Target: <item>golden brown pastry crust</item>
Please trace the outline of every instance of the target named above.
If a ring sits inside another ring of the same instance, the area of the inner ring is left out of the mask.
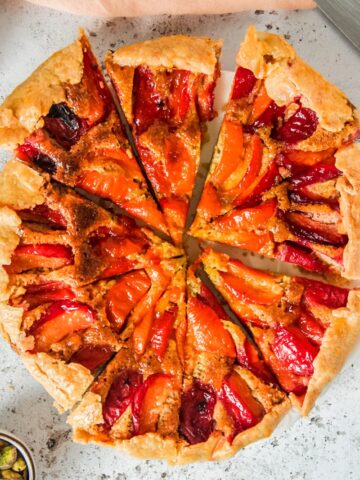
[[[339,202],[343,225],[349,239],[344,251],[343,258],[343,268],[344,270],[342,274],[345,278],[352,279],[360,278],[360,145],[356,143],[338,150],[336,154],[336,167],[343,172],[343,176],[338,178],[336,188],[340,195]]]
[[[72,363],[66,364],[63,360],[56,359],[45,353],[39,353],[35,355],[22,355],[21,358],[24,364],[36,380],[38,380],[55,401],[54,405],[60,413],[70,409],[80,400],[89,386],[93,383],[94,378],[88,369],[77,363]]]
[[[301,410],[302,415],[307,415],[313,406],[316,399],[324,388],[336,375],[340,371],[344,364],[346,359],[358,341],[360,334],[360,291],[356,290],[349,291],[349,296],[346,308],[335,309],[332,313],[332,320],[324,335],[319,353],[314,361],[314,373],[310,380]]]
[[[26,137],[36,128],[40,126],[41,117],[47,114],[52,104],[61,102],[65,100],[65,89],[64,84],[76,84],[81,81],[83,70],[83,53],[80,38],[68,46],[56,52],[43,63],[20,85],[8,96],[0,107],[0,147],[12,149],[23,142]]]
[[[10,306],[2,302],[0,304],[0,332],[3,337],[17,352],[21,353],[33,348],[34,344],[32,337],[27,337],[25,333],[21,329],[23,314],[23,310],[24,309]]]
[[[9,265],[11,261],[11,256],[13,252],[17,246],[19,242],[19,229],[21,224],[21,220],[14,211],[7,207],[2,207],[0,210],[0,223],[1,227],[0,232],[0,266]]]
[[[90,443],[115,448],[120,451],[125,452],[135,457],[143,459],[158,459],[165,460],[170,464],[174,465],[177,464],[177,443],[175,439],[170,437],[164,438],[155,433],[149,433],[131,438],[127,440],[115,440],[111,442],[105,440],[100,437],[95,439],[87,432],[85,430],[75,429],[73,436],[74,441],[84,444]]]
[[[34,170],[15,158],[13,158],[6,163],[1,171],[0,178],[0,206],[4,205],[18,210],[33,207],[33,206],[44,202],[44,196],[42,190],[45,181],[45,177],[41,175]]]
[[[14,344],[18,342],[21,344],[23,337],[19,338],[19,331],[22,319],[22,309],[14,308],[7,305],[7,301],[10,293],[8,284],[9,280],[8,276],[2,266],[11,264],[11,257],[20,240],[19,232],[21,220],[13,210],[6,206],[0,208],[0,294],[0,332],[6,341]],[[21,187],[18,191],[21,192]]]
[[[109,55],[107,59],[108,63],[112,57],[112,62],[121,66],[137,66],[143,64],[156,68],[165,68],[169,69],[174,68],[188,70],[209,75],[213,74],[217,62],[217,58],[223,42],[219,40],[215,40],[205,37],[194,37],[182,35],[173,35],[159,38],[119,48],[115,53]]]
[[[264,417],[260,423],[236,436],[232,444],[226,441],[218,443],[212,454],[212,458],[211,459],[216,461],[230,458],[241,449],[250,444],[258,440],[269,437],[275,429],[283,417],[289,410],[292,406],[288,400],[284,400],[283,402],[276,406],[268,413]]]
[[[257,78],[264,78],[267,94],[279,105],[284,105],[292,102],[294,98],[301,96],[302,105],[315,111],[319,119],[320,125],[326,130],[332,132],[340,132],[347,122],[353,121],[356,115],[355,110],[342,92],[336,87],[327,81],[315,70],[300,59],[293,48],[280,36],[274,34],[255,31],[255,26],[249,26],[244,41],[241,45],[237,57],[237,64],[245,68],[251,69]]]

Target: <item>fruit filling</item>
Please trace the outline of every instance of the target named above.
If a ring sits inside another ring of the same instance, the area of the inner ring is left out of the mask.
[[[296,112],[292,115],[274,132],[274,136],[276,139],[288,144],[294,144],[309,138],[315,131],[318,124],[318,120],[317,116],[313,110],[300,106],[299,107]]]
[[[176,69],[165,72],[156,72],[144,65],[140,65],[135,69],[133,85],[133,94],[134,102],[133,106],[134,122],[136,129],[136,133],[139,135],[146,131],[153,124],[157,121],[161,121],[167,123],[173,127],[179,127],[184,123],[190,108],[192,102],[196,105],[199,116],[201,120],[211,120],[214,116],[213,106],[215,82],[210,80],[204,75],[195,76],[189,71]]]
[[[164,223],[163,217],[161,213],[157,208],[153,198],[143,192],[139,186],[143,181],[142,175],[138,172],[130,177],[127,175],[127,171],[123,170],[109,171],[85,170],[76,185],[89,193],[110,200],[125,210],[126,212],[165,233],[167,233],[167,229]],[[131,157],[131,163],[134,163],[134,168],[136,163],[135,159]],[[113,158],[108,158],[108,162],[113,162]]]
[[[56,160],[48,155],[41,152],[39,148],[33,145],[30,140],[26,140],[23,145],[19,145],[16,151],[16,154],[18,158],[28,163],[32,163],[49,174],[54,175],[56,174],[58,169]]]
[[[307,311],[302,311],[298,320],[298,327],[303,334],[313,343],[320,346],[325,332],[325,328],[316,320],[314,316]]]
[[[300,375],[311,376],[314,372],[313,362],[319,350],[319,349],[309,342],[305,336],[298,329],[291,326],[283,327],[277,326],[275,329],[275,338],[272,344],[272,349],[276,357],[288,371],[296,375]]]
[[[328,245],[336,247],[344,247],[348,241],[347,235],[338,233],[337,225],[331,224],[327,224],[313,220],[309,214],[289,211],[284,214],[283,218],[291,233],[292,233],[298,238],[308,240],[308,241],[324,245]]]
[[[277,105],[274,101],[270,101],[266,106],[266,107],[260,114],[256,116],[253,126],[257,128],[264,127],[268,127],[273,125],[277,123],[278,119],[283,117],[285,110],[285,106],[281,107]],[[259,98],[258,96],[256,100]],[[254,106],[255,108],[255,103]]]
[[[20,300],[16,299],[16,304],[20,303],[21,306],[27,310],[30,310],[40,305],[47,303],[51,303],[60,300],[71,300],[75,298],[75,295],[71,287],[60,281],[53,281],[44,283],[25,286],[25,293],[21,295]]]
[[[158,422],[165,404],[170,397],[173,397],[178,388],[172,375],[166,374],[160,372],[149,375],[145,381],[142,374],[138,371],[130,368],[122,368],[111,385],[103,405],[103,410],[104,426],[106,430],[110,430],[120,418],[125,411],[130,407],[131,421],[131,436],[139,435],[150,432],[155,432],[158,427]]]
[[[277,259],[285,262],[292,263],[302,267],[307,270],[320,273],[327,271],[328,267],[316,257],[310,248],[288,241],[284,242],[277,247],[275,255]]]
[[[190,444],[194,444],[206,441],[214,429],[215,423],[213,417],[217,396],[212,386],[203,384],[195,379],[190,387],[182,395],[180,413],[180,422],[179,431]]]
[[[86,94],[87,100],[87,105],[89,110],[85,117],[88,125],[91,126],[106,118],[109,113],[114,109],[114,103],[109,89],[100,70],[95,57],[91,50],[90,46],[84,38],[82,40],[84,69],[84,73],[80,87]],[[74,92],[76,99],[76,92]]]
[[[292,188],[297,189],[308,186],[315,183],[325,182],[326,181],[337,177],[342,174],[336,167],[335,165],[327,164],[317,164],[310,167],[305,168],[302,172],[296,175],[292,175],[289,180]]]
[[[126,274],[108,291],[106,299],[107,307],[107,315],[111,324],[115,331],[120,332],[128,316],[137,303],[143,298],[150,288],[151,282],[147,274],[142,270],[140,270]]]
[[[59,342],[72,333],[81,331],[86,329],[96,321],[96,314],[88,305],[74,300],[59,300],[51,304],[38,319],[31,326],[27,332],[27,334],[34,337],[35,345],[31,353],[48,352],[52,345]]]
[[[206,286],[202,281],[201,283],[200,290],[198,294],[197,293],[197,297],[203,304],[207,305],[212,308],[214,312],[218,315],[219,318],[226,320],[228,319],[228,316],[225,311],[212,292]]]
[[[349,240],[341,220],[337,179],[343,174],[336,166],[335,155],[340,144],[335,138],[325,142],[325,148],[321,151],[318,144],[323,128],[315,111],[302,104],[302,95],[297,96],[283,105],[278,105],[268,94],[267,87],[272,88],[265,78],[257,78],[251,70],[239,66],[235,73],[231,96],[222,126],[219,142],[214,154],[213,166],[210,170],[190,233],[199,238],[223,243],[257,252],[266,256],[275,257],[300,266],[314,272],[337,272],[344,268],[343,254]],[[275,213],[270,210],[271,201],[276,205]],[[273,62],[270,55],[264,62]]]
[[[320,304],[333,309],[345,307],[348,301],[349,289],[343,288],[313,280],[302,278],[297,278],[297,282],[301,283],[304,287],[304,290],[302,298],[304,303],[309,305],[316,304]]]
[[[44,118],[44,127],[47,131],[56,141],[59,145],[68,150],[78,141],[84,129],[84,122],[74,114],[74,113],[64,102],[57,104],[53,104],[48,113]]]
[[[47,268],[57,269],[74,263],[74,258],[72,248],[68,246],[60,244],[23,244],[16,247],[16,248],[12,256],[11,264],[7,267],[7,271],[11,273],[17,273],[27,271],[32,269]]]
[[[166,101],[162,98],[156,86],[154,75],[149,67],[144,66],[140,66],[135,69],[133,88],[134,104],[133,108],[134,116],[134,122],[136,126],[138,135],[139,134],[148,129],[153,122],[157,120],[161,120],[166,121],[169,116],[168,106],[166,105]]]
[[[255,374],[258,378],[262,379],[266,383],[271,384],[275,384],[275,379],[271,369],[267,366],[265,361],[260,357],[259,352],[255,346],[246,338],[243,345],[236,345],[236,357],[237,363],[241,366],[245,367]]]
[[[227,272],[220,272],[221,279],[226,289],[232,296],[240,301],[247,303],[268,306],[280,301],[283,293],[282,289],[276,276],[263,272],[257,270],[246,266],[239,261],[233,259],[229,261]]]
[[[157,424],[162,410],[167,399],[173,395],[177,388],[174,382],[174,376],[162,373],[156,373],[149,376],[145,381],[134,393],[132,400],[132,411],[133,435],[139,435],[150,432],[155,432],[157,429]]]
[[[261,421],[265,413],[265,412],[262,406],[252,395],[250,389],[244,380],[236,373],[234,372],[225,377],[219,394],[219,398],[223,403],[234,424],[233,437],[245,430],[252,427]]]
[[[71,362],[78,363],[93,372],[102,365],[110,359],[114,352],[111,347],[107,345],[103,345],[85,344],[78,349],[71,357],[69,361]]]
[[[156,315],[152,326],[152,330],[150,342],[153,350],[155,354],[159,361],[162,361],[167,347],[168,343],[176,318],[178,311],[178,306],[174,304],[170,304],[170,306],[161,314]]]
[[[105,428],[110,429],[131,404],[137,390],[143,383],[143,378],[142,374],[134,370],[123,368],[112,383],[103,406],[103,416],[105,423]]]
[[[101,275],[104,278],[120,275],[129,271],[136,265],[135,255],[144,255],[150,246],[150,242],[146,237],[136,226],[130,219],[126,219],[126,222],[118,229],[110,229],[106,227],[101,227],[90,235],[89,242],[91,247],[98,256],[101,257],[104,263],[104,269]]]
[[[251,93],[254,87],[256,82],[256,78],[252,71],[243,67],[239,66],[236,71],[234,81],[231,100],[238,100],[247,96]]]
[[[55,210],[44,204],[41,205],[37,205],[31,209],[27,209],[21,210],[17,212],[22,219],[28,222],[41,223],[48,225],[57,229],[65,229],[67,225],[66,220],[62,214],[59,210]]]
[[[234,343],[229,333],[224,327],[222,323],[221,318],[208,303],[208,299],[204,301],[201,297],[192,297],[188,302],[188,328],[193,334],[195,348],[199,351],[205,351],[232,358],[236,356]]]

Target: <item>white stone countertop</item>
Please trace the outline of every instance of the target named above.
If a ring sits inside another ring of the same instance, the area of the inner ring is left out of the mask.
[[[59,416],[53,407],[51,399],[29,375],[16,356],[4,342],[0,340],[0,428],[13,432],[27,443],[33,451],[37,467],[39,480],[131,480],[135,479],[208,480],[360,480],[360,365],[352,365],[336,378],[311,413],[285,432],[275,433],[271,438],[247,447],[230,460],[219,463],[205,463],[173,468],[159,461],[141,461],[105,448],[72,444],[70,430],[65,415]],[[106,49],[164,34],[183,33],[219,37],[225,40],[222,64],[225,70],[233,70],[235,52],[248,24],[253,23],[261,29],[283,34],[290,40],[305,59],[346,92],[354,104],[360,107],[359,54],[335,29],[319,11],[265,12],[261,11],[217,16],[170,16],[104,20],[78,17],[32,6],[17,0],[0,0],[0,101],[42,61],[54,51],[73,41],[80,25],[87,29],[97,54],[102,56]]]

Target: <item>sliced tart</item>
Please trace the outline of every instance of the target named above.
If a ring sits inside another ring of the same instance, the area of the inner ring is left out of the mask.
[[[18,226],[15,230],[19,238],[18,244],[12,253],[10,263],[4,267],[8,274],[27,272],[41,272],[67,267],[67,272],[79,286],[104,278],[115,276],[148,265],[159,263],[161,260],[181,255],[181,250],[160,239],[148,229],[138,227],[132,219],[122,215],[114,216],[93,202],[79,195],[74,191],[60,184],[50,182],[47,174],[40,175],[22,162],[14,159],[8,162],[0,174],[0,204],[13,209],[18,218]]]
[[[280,420],[291,406],[285,394],[275,384],[274,378],[264,364],[251,362],[257,352],[240,327],[232,322],[216,298],[207,287],[196,275],[196,270],[199,264],[193,264],[188,271],[188,294],[187,311],[188,323],[186,341],[186,358],[183,389],[181,402],[179,431],[181,439],[179,446],[178,462],[183,463],[198,460],[217,460],[227,458],[235,454],[239,449],[252,442],[270,435]]]
[[[136,292],[138,280],[130,278],[126,288],[117,288],[111,295],[119,303],[113,314],[119,319],[124,318],[124,311],[130,311],[123,329],[124,346],[108,365],[105,370],[93,384],[80,403],[71,414],[68,420],[74,430],[74,439],[84,443],[92,442],[114,446],[138,456],[148,458],[166,458],[171,462],[176,462],[181,391],[184,359],[183,355],[186,330],[185,293],[185,272],[183,263],[173,261],[167,268],[146,270],[150,286],[146,295],[139,299]]]
[[[188,275],[189,300],[187,329],[182,315],[180,324],[172,321],[176,331],[170,335],[165,353],[160,357],[157,351],[157,342],[150,341],[144,351],[137,352],[131,345],[135,338],[133,327],[126,347],[119,352],[88,391],[79,405],[70,415],[69,422],[74,427],[74,439],[83,442],[93,442],[113,446],[145,458],[164,458],[170,463],[185,463],[198,459],[214,460],[230,456],[247,443],[268,435],[288,409],[290,404],[285,394],[253,373],[248,369],[237,364],[234,337],[238,343],[239,353],[241,341],[245,344],[246,337],[239,328],[226,320],[226,315],[211,294],[194,275],[192,266]],[[184,307],[182,299],[175,300],[174,291],[169,295],[170,302],[163,296],[156,305],[152,329],[160,338],[166,318],[174,317],[174,311]],[[192,302],[198,299],[196,291],[201,291],[201,308]],[[156,311],[162,302],[161,313],[162,322],[156,320]],[[179,348],[179,339],[184,348],[185,356],[183,360]],[[137,307],[129,318],[130,326]],[[184,277],[182,272],[182,289],[184,286]]]
[[[185,226],[189,203],[191,197],[200,160],[200,151],[205,122],[214,119],[214,90],[220,71],[218,59],[220,54],[222,42],[203,37],[194,37],[179,35],[159,38],[120,48],[107,56],[106,66],[118,96],[125,116],[132,129],[137,151],[147,175],[151,182],[164,213],[170,233],[176,244],[181,244]]]
[[[334,272],[348,278],[360,278],[360,268],[357,235],[360,225],[356,210],[359,203],[358,176],[356,172],[360,164],[360,147],[354,143],[359,131],[358,113],[343,93],[300,59],[293,48],[280,36],[256,31],[254,27],[250,27],[237,55],[237,67],[218,142],[214,154],[210,170],[190,233],[198,238],[215,241],[242,248],[298,265],[310,271],[326,273]]]
[[[151,356],[161,362],[172,348],[179,364],[183,351],[184,309],[184,273],[181,259],[166,261],[110,279],[102,280],[79,288],[65,268],[45,273],[29,273],[13,274],[9,276],[6,293],[7,301],[0,304],[0,330],[3,336],[18,353],[34,377],[39,380],[55,400],[57,408],[62,411],[70,408],[81,399],[87,388],[91,385],[98,370],[127,342],[138,356],[151,350]]]
[[[167,233],[167,228],[162,214],[148,190],[146,181],[131,151],[128,141],[125,136],[110,92],[85,34],[81,31],[79,39],[72,44],[54,54],[34,71],[32,75],[11,93],[0,107],[0,146],[15,149],[18,157],[38,169],[49,173],[53,179],[72,187],[78,187],[89,193],[111,201],[126,212],[158,230]]]
[[[211,281],[243,323],[250,329],[268,368],[275,376],[282,389],[289,394],[290,398],[301,410],[304,415],[309,412],[319,394],[341,369],[349,353],[358,340],[360,333],[360,292],[356,289],[349,289],[328,284],[307,278],[271,274],[248,267],[238,260],[232,259],[227,255],[208,249],[201,255],[201,261]]]
[[[0,330],[5,339],[19,354],[30,371],[45,387],[55,400],[57,408],[61,411],[71,408],[82,396],[93,380],[96,373],[122,345],[123,328],[134,305],[151,292],[170,282],[182,259],[170,259],[181,254],[180,250],[161,240],[148,230],[135,225],[131,219],[112,215],[94,203],[58,184],[51,184],[47,178],[16,159],[8,162],[0,176],[0,186],[6,187],[0,193],[0,210]],[[159,343],[160,356],[166,348],[166,335]]]

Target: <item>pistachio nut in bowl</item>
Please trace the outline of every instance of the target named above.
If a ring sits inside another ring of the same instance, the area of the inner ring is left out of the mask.
[[[12,434],[8,432],[0,431],[0,479],[13,480],[35,480],[35,465],[30,451],[26,445],[22,441]]]

